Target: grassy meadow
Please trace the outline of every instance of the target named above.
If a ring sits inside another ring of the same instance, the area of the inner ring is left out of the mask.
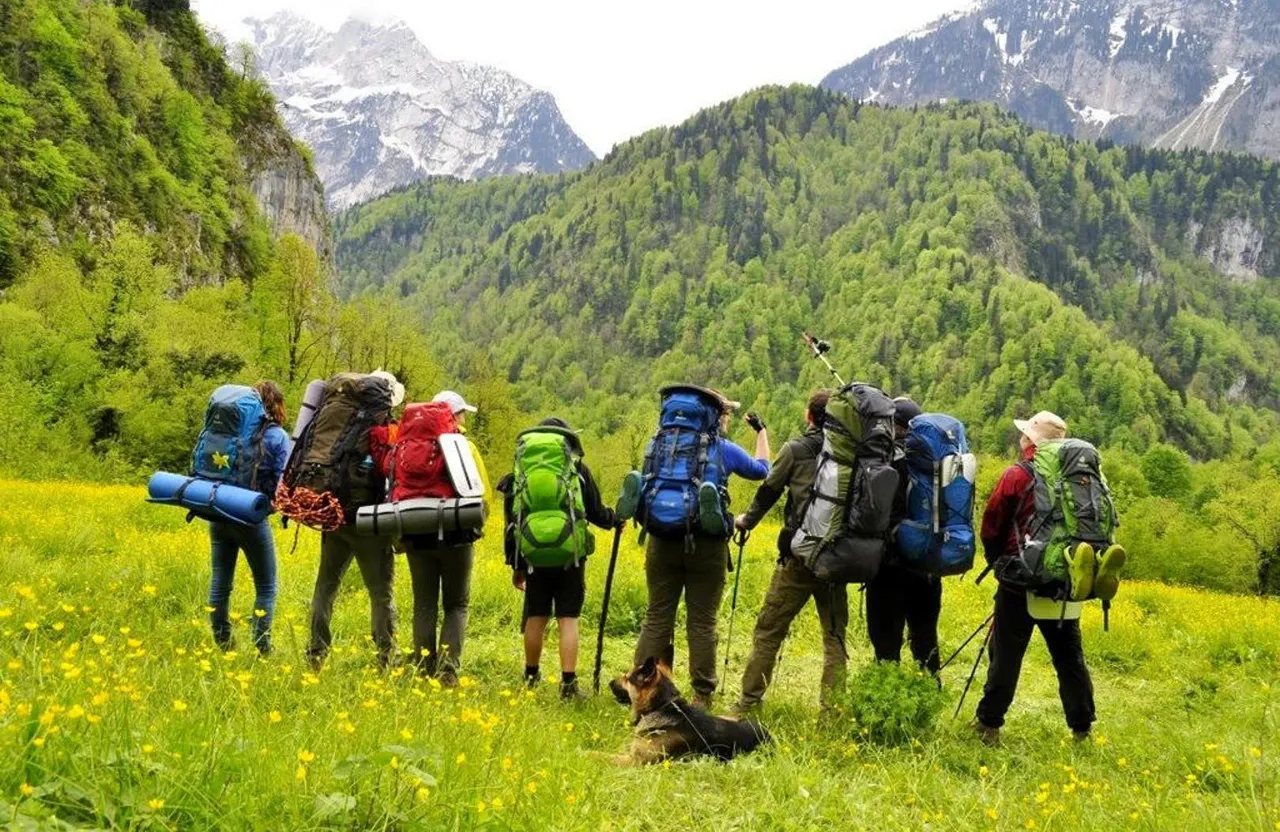
[[[250,649],[224,654],[214,648],[204,611],[209,569],[205,528],[176,509],[146,505],[140,488],[0,481],[0,822],[20,829],[77,826],[167,829],[227,828],[496,829],[1280,829],[1276,725],[1280,615],[1274,602],[1151,583],[1126,583],[1104,634],[1097,609],[1086,612],[1085,637],[1100,717],[1092,742],[1076,745],[1063,724],[1047,652],[1034,639],[1001,749],[987,749],[970,736],[967,723],[978,697],[971,692],[961,719],[950,717],[974,654],[972,646],[945,675],[949,706],[934,732],[900,748],[876,747],[845,718],[820,718],[816,707],[821,645],[816,617],[806,610],[789,640],[762,718],[778,740],[773,748],[726,765],[706,760],[627,770],[604,765],[587,752],[621,750],[630,741],[626,713],[606,695],[583,703],[561,704],[552,683],[527,693],[520,683],[519,596],[511,587],[495,531],[479,545],[462,688],[447,691],[402,669],[379,673],[368,634],[368,605],[356,570],[351,570],[335,616],[335,654],[318,676],[302,660],[319,535],[280,530],[281,586],[273,657],[263,661]],[[626,666],[644,607],[642,554],[630,532],[622,549],[606,643],[606,674]],[[771,532],[762,528],[748,545],[724,706],[736,696],[754,617],[772,569]],[[970,579],[947,579],[941,631],[946,654],[986,616],[992,586],[975,587]],[[608,542],[602,535],[591,567],[581,675],[589,680]],[[252,583],[242,559],[233,601],[238,641],[247,649]],[[397,576],[401,646],[409,647],[409,574],[400,561]],[[863,622],[855,609],[850,634],[851,669],[870,661]],[[555,679],[554,632],[543,662],[544,677]],[[677,680],[684,681],[684,641],[678,640]],[[730,614],[727,597],[722,612],[722,640]]]

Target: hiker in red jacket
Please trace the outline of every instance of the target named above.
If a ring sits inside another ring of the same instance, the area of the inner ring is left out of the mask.
[[[1022,589],[1001,582],[996,594],[989,654],[990,664],[974,727],[983,742],[997,745],[1005,717],[1015,695],[1023,658],[1033,631],[1038,627],[1050,653],[1059,682],[1059,692],[1067,722],[1078,741],[1087,740],[1095,717],[1093,689],[1084,656],[1079,620],[1082,605],[1037,598]],[[1022,453],[1021,462],[1006,469],[990,498],[983,517],[981,533],[985,556],[999,579],[1001,559],[1017,555],[1022,545],[1020,537],[1034,519],[1033,477],[1028,468],[1039,443],[1066,438],[1067,424],[1055,414],[1044,410],[1028,420],[1015,420]]]

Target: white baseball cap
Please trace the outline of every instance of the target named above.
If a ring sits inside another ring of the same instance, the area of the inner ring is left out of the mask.
[[[405,389],[404,385],[400,383],[392,373],[391,373],[380,368],[370,373],[371,376],[383,379],[387,382],[392,395],[391,406],[396,407],[400,405],[403,401],[405,396]]]
[[[477,412],[477,408],[467,403],[459,393],[451,390],[444,390],[437,394],[432,400],[433,402],[449,404],[451,410],[455,415],[462,411],[473,413]]]

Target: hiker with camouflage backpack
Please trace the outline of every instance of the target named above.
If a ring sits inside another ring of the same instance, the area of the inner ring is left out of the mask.
[[[522,618],[525,658],[524,682],[531,688],[541,681],[540,662],[548,622],[554,614],[558,626],[561,675],[560,696],[567,701],[581,697],[576,671],[579,648],[579,621],[585,597],[585,560],[595,549],[588,523],[610,530],[617,525],[613,508],[604,505],[598,486],[584,460],[581,440],[562,419],[550,417],[518,436],[514,470],[495,486],[504,496],[504,550],[515,588],[525,593]]]
[[[1016,691],[1022,663],[1033,630],[1039,629],[1052,658],[1067,724],[1079,742],[1088,738],[1096,716],[1092,683],[1085,659],[1079,621],[1084,599],[1097,598],[1108,604],[1115,595],[1126,552],[1111,539],[1117,520],[1095,448],[1085,442],[1067,439],[1067,425],[1059,416],[1044,410],[1027,420],[1015,420],[1023,459],[1005,471],[988,501],[980,531],[986,558],[998,581],[989,647],[990,664],[974,727],[982,742],[995,745]]]

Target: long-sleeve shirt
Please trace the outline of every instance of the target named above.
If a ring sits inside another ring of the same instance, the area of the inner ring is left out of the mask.
[[[747,451],[726,438],[718,437],[718,449],[722,463],[727,474],[735,474],[749,481],[758,481],[765,480],[768,475],[770,466],[767,459],[752,458]]]
[[[1009,555],[1016,555],[1020,549],[1019,535],[1028,531],[1034,518],[1034,500],[1032,495],[1033,477],[1023,464],[1016,464],[1005,470],[990,497],[983,515],[981,533],[985,556],[988,563],[995,563],[999,558]],[[1034,458],[1035,449],[1033,445],[1025,451],[1022,458],[1024,463]]]
[[[602,529],[612,529],[616,524],[615,509],[604,504],[598,485],[585,462],[579,460],[577,470],[581,483],[585,517],[588,522]],[[496,490],[503,494],[504,526],[508,531],[504,536],[504,552],[507,564],[516,569],[523,569],[527,567],[519,553],[515,535],[518,531],[513,528],[515,514],[514,497],[514,474],[507,474],[496,484]]]
[[[286,466],[292,447],[292,441],[287,433],[279,424],[271,423],[263,434],[263,453],[256,476],[256,489],[270,497],[274,495],[280,479]]]
[[[822,446],[823,437],[821,429],[811,427],[801,436],[787,441],[779,451],[763,482],[745,513],[745,523],[749,529],[755,528],[785,491],[787,497],[784,509],[784,523],[787,528],[794,529],[799,527],[816,478],[817,458]]]

